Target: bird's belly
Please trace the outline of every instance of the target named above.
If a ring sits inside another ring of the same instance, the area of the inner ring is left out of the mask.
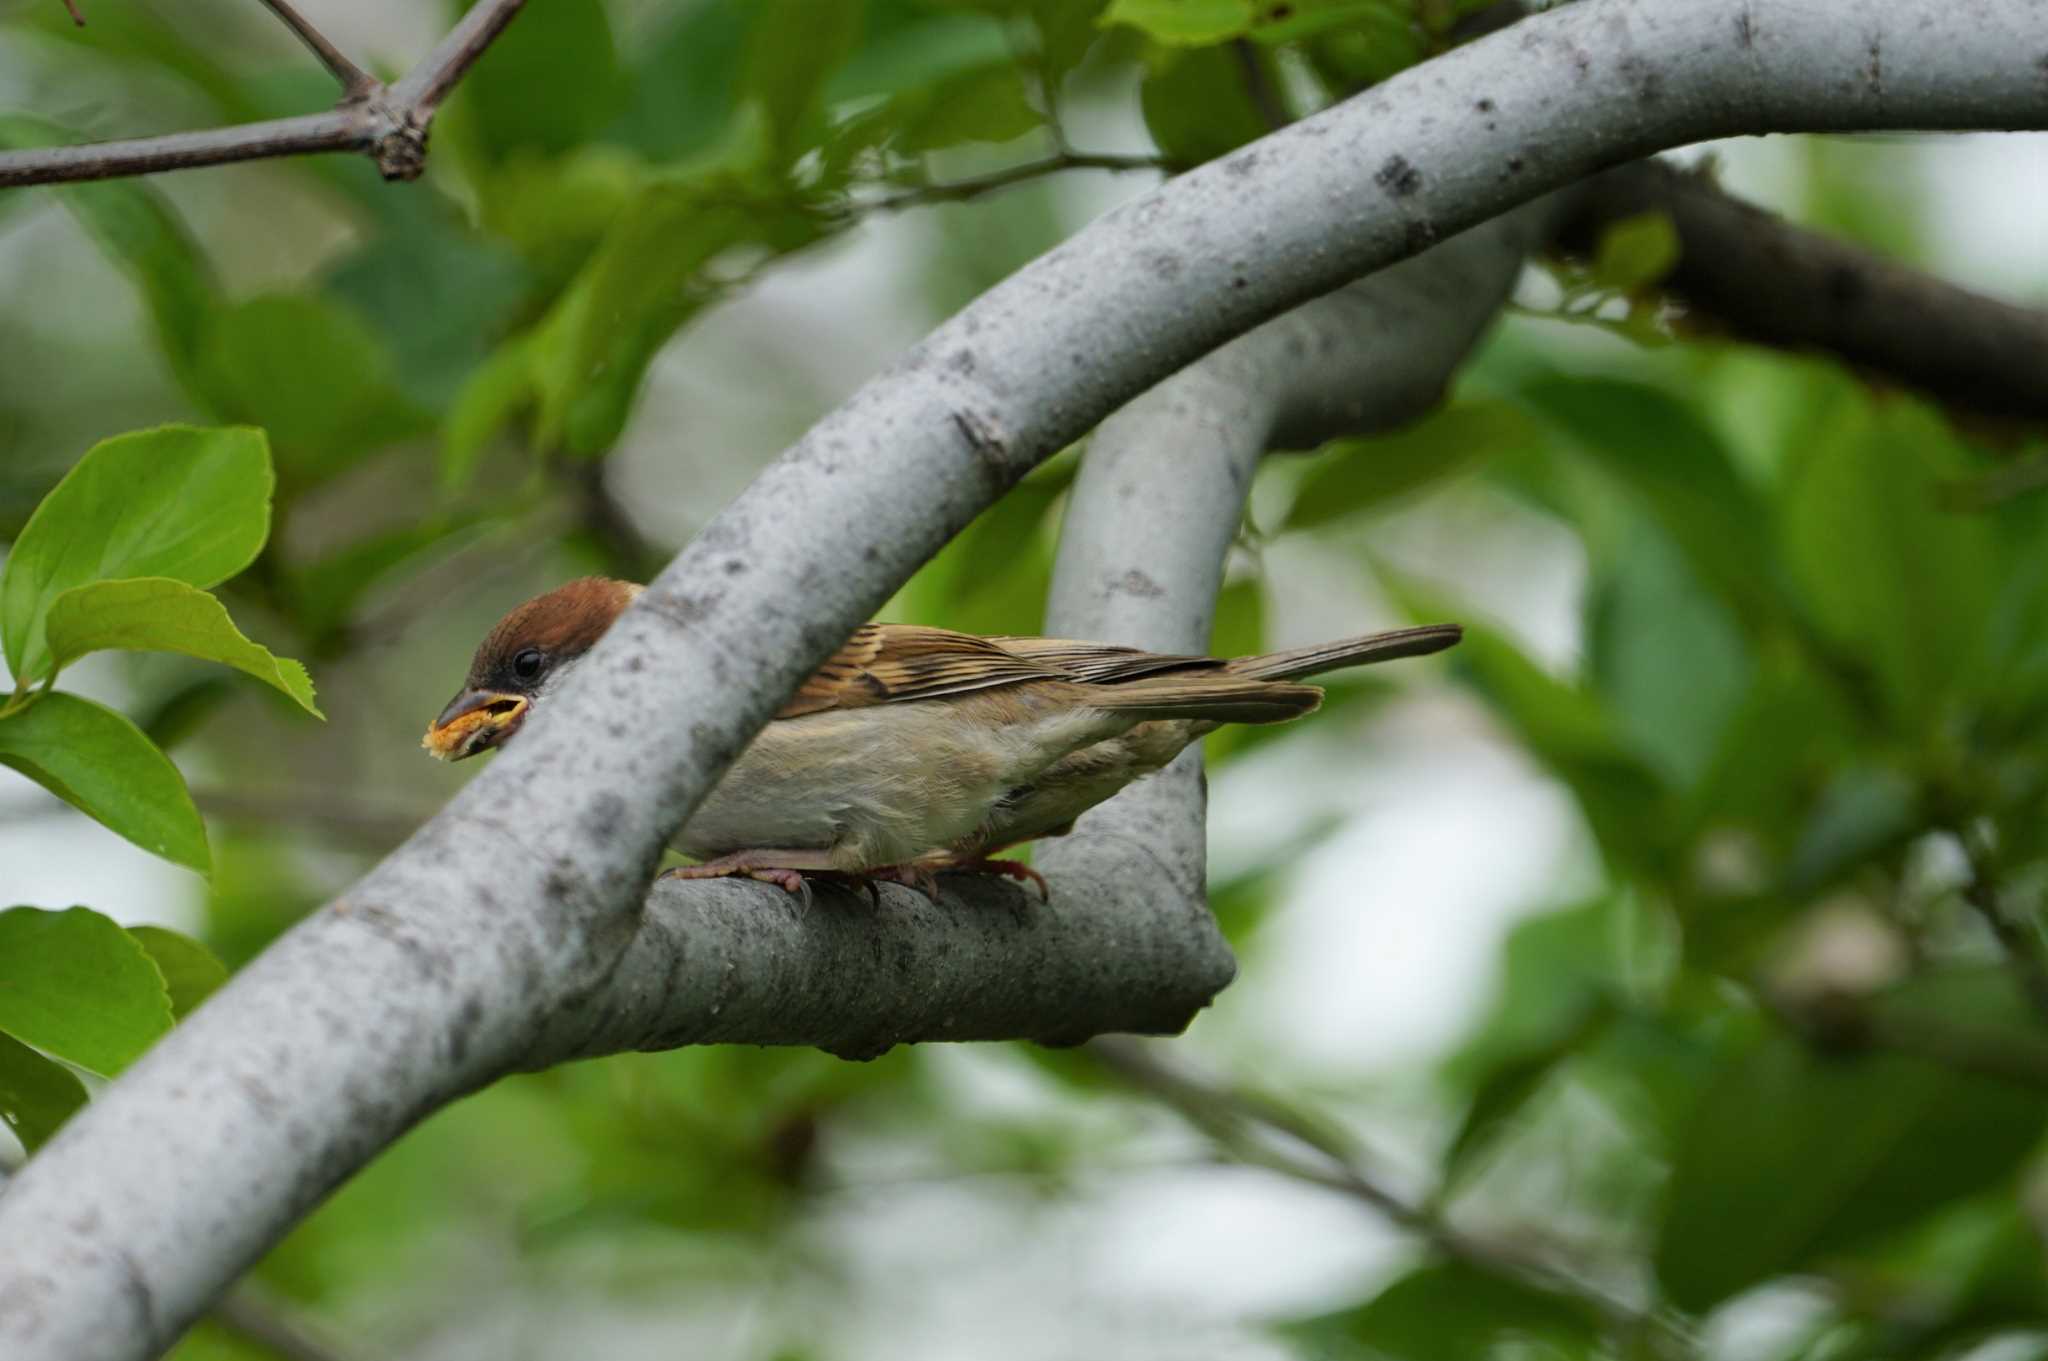
[[[913,701],[775,720],[756,738],[672,840],[692,856],[711,857],[742,849],[824,849],[843,870],[901,863],[969,836],[982,826],[998,799],[1083,742],[1100,737],[1101,716],[1019,714],[1013,722],[971,722],[958,701]]]
[[[1215,724],[1163,720],[1140,723],[1129,731],[1075,751],[1047,766],[1019,796],[999,803],[977,835],[954,846],[957,851],[978,854],[1063,832],[1077,817],[1138,780],[1160,771],[1192,741],[1214,728]]]

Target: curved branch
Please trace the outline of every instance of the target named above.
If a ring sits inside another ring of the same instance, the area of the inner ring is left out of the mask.
[[[280,0],[264,0],[346,85],[343,104],[327,112],[200,131],[0,153],[0,188],[94,180],[261,159],[339,151],[369,153],[386,179],[410,180],[422,173],[428,129],[441,101],[521,8],[525,0],[479,0],[425,58],[401,80],[388,88],[364,75]]]
[[[569,1019],[603,1016],[624,985],[659,990],[662,977],[629,968],[646,883],[662,844],[789,692],[938,546],[1032,467],[1131,396],[1262,320],[1607,165],[1674,144],[1750,131],[2013,127],[2041,123],[2048,25],[2034,0],[1960,0],[1933,18],[1917,0],[1868,0],[1847,18],[1830,6],[1755,7],[1746,0],[1581,0],[1480,40],[1161,187],[1103,218],[973,303],[811,430],[687,547],[588,657],[549,713],[372,874],[271,946],[44,1147],[0,1197],[0,1351],[14,1361],[87,1361],[148,1356],[337,1183],[429,1110],[513,1067],[560,1050]],[[774,903],[774,890],[703,886],[697,894]],[[888,937],[875,935],[873,968],[890,969]],[[1099,964],[1153,947],[1130,938]]]
[[[1578,209],[1558,234],[1561,245],[1588,254],[1606,223],[1654,210],[1668,214],[1678,232],[1682,254],[1663,286],[1743,339],[1783,348],[1821,350],[1939,399],[1990,415],[2039,421],[2048,416],[2048,311],[2017,306],[1962,288],[1856,246],[1787,222],[1774,214],[1731,197],[1702,176],[1648,160],[1617,168],[1590,181]]]

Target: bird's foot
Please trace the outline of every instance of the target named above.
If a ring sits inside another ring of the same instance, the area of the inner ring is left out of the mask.
[[[788,893],[800,896],[807,908],[811,900],[811,891],[805,872],[829,873],[833,867],[824,852],[796,849],[784,850],[763,849],[734,852],[699,864],[671,868],[658,877],[691,880],[742,877],[775,885]]]
[[[1028,882],[1034,884],[1040,893],[1042,902],[1049,902],[1049,885],[1044,876],[1027,863],[1013,859],[981,859],[957,863],[947,867],[950,871],[994,874],[1023,883]]]
[[[1049,901],[1049,887],[1043,875],[1024,862],[1011,859],[963,858],[947,853],[927,856],[908,864],[868,872],[879,877],[888,877],[892,882],[905,883],[934,898],[938,895],[934,875],[942,873],[982,873],[998,875],[1022,883],[1029,882],[1036,886],[1043,901]]]

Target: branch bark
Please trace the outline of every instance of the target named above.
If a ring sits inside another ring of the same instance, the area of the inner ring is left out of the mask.
[[[1583,0],[1480,40],[1187,175],[1113,212],[983,296],[820,423],[685,549],[583,664],[555,708],[370,876],[273,945],[41,1150],[0,1199],[0,1351],[19,1361],[146,1357],[340,1180],[425,1113],[509,1069],[580,1048],[564,1031],[600,1036],[620,1009],[718,1005],[682,988],[710,986],[722,968],[669,977],[633,966],[633,944],[654,914],[643,893],[663,842],[796,684],[934,550],[1034,465],[1130,397],[1257,323],[1593,171],[1673,144],[1751,131],[2022,127],[2045,121],[2047,24],[2033,0],[1960,0],[1934,21],[1916,0],[1869,0],[1850,17],[1822,5],[1755,10],[1747,0]],[[704,884],[677,898],[695,912],[774,903],[773,890]],[[894,970],[902,936],[882,930],[841,944],[877,980]],[[805,953],[825,918],[823,906],[784,937]],[[783,975],[799,991],[824,976],[806,959]],[[1103,970],[1155,942],[1117,940]],[[937,928],[975,908],[934,909]],[[686,928],[682,963],[702,965]]]
[[[429,127],[441,101],[521,8],[525,0],[479,0],[425,58],[398,83],[386,87],[356,67],[281,0],[264,0],[344,84],[344,99],[338,107],[326,112],[215,129],[0,153],[0,188],[94,180],[261,159],[339,151],[368,153],[387,180],[411,180],[423,171]]]
[[[1701,176],[1650,160],[1616,168],[1590,181],[1575,213],[1560,229],[1559,243],[1577,253],[1591,253],[1605,224],[1651,210],[1668,214],[1679,234],[1682,256],[1664,286],[1685,302],[1744,339],[1782,348],[1819,350],[1953,404],[1996,417],[2048,420],[2048,312],[2020,307],[1953,285],[1868,251],[1793,224],[1725,193]]]

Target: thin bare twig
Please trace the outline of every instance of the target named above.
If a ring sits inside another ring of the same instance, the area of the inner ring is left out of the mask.
[[[356,65],[285,0],[262,0],[263,4],[274,13],[315,56],[342,85],[345,99],[358,99],[368,96],[378,85],[376,79]]]
[[[2037,928],[2030,922],[2019,920],[2010,912],[1999,889],[1995,853],[1984,837],[1961,825],[1953,831],[1965,855],[1969,873],[1961,895],[1986,923],[2003,949],[2012,970],[2038,1020],[2048,1025],[2048,947]]]
[[[344,1352],[316,1332],[314,1328],[274,1294],[246,1280],[223,1296],[211,1311],[213,1320],[225,1329],[255,1343],[285,1361],[348,1361],[353,1354]]]
[[[316,791],[264,791],[253,793],[202,789],[193,791],[195,805],[205,814],[227,822],[294,827],[326,832],[374,851],[386,851],[403,842],[431,816],[431,810],[408,812],[396,807],[382,807]]]
[[[0,153],[0,188],[105,179],[194,167],[323,152],[352,151],[369,154],[387,180],[415,179],[424,167],[427,132],[440,102],[523,5],[524,0],[479,0],[439,45],[397,84],[387,87],[373,80],[328,112],[193,132]],[[315,41],[294,17],[286,19],[311,47]],[[348,83],[321,46],[314,51]],[[277,0],[264,0],[283,17],[290,11]]]
[[[1151,171],[1170,174],[1180,167],[1159,156],[1077,152],[1065,149],[1051,156],[1011,166],[985,175],[952,182],[930,184],[855,205],[856,211],[891,211],[934,203],[965,201],[1041,177],[1071,170],[1089,169],[1113,172]]]
[[[82,27],[86,26],[86,21],[74,0],[63,0],[66,9],[75,26]]]
[[[1687,1327],[1668,1311],[1643,1307],[1617,1296],[1570,1267],[1529,1252],[1521,1246],[1475,1235],[1450,1224],[1439,1208],[1426,1201],[1410,1199],[1380,1183],[1358,1165],[1357,1155],[1340,1136],[1310,1117],[1257,1094],[1233,1089],[1162,1062],[1148,1047],[1128,1039],[1098,1038],[1085,1047],[1101,1062],[1202,1129],[1235,1159],[1352,1196],[1400,1227],[1417,1234],[1441,1254],[1491,1275],[1503,1276],[1581,1300],[1599,1312],[1617,1332],[1657,1334],[1688,1351],[1693,1345]],[[1307,1158],[1260,1134],[1278,1134],[1307,1150]]]

